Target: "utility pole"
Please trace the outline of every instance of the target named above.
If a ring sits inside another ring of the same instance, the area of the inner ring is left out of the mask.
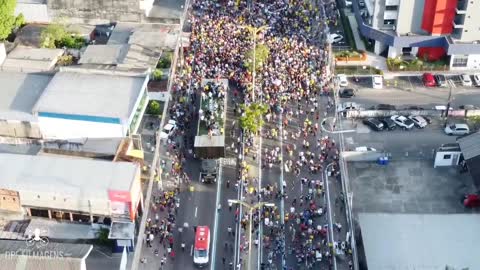
[[[452,95],[452,91],[455,86],[453,81],[451,80],[447,80],[448,85],[449,89],[449,93],[447,101],[447,104],[445,110],[445,118],[444,127],[448,126],[447,125],[449,112],[451,104],[452,99],[453,99]]]

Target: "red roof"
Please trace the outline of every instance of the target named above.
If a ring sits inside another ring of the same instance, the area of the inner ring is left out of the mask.
[[[198,226],[196,230],[195,240],[195,244],[194,248],[197,249],[204,249],[204,250],[208,249],[209,243],[210,232],[208,227],[206,226]]]

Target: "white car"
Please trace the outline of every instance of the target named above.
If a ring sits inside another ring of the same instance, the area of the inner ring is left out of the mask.
[[[356,147],[355,150],[357,152],[377,152],[377,149],[371,147],[363,146],[359,146],[361,147]]]
[[[332,43],[337,43],[343,40],[344,38],[343,36],[339,34],[333,33],[334,34],[330,34],[329,39]]]
[[[372,78],[372,87],[376,89],[382,89],[383,87],[383,77],[380,75],[373,75]]]
[[[469,75],[467,74],[464,74],[460,75],[460,78],[463,86],[472,86],[472,81]]]
[[[475,83],[475,84],[477,87],[480,86],[480,73],[477,73],[473,75],[473,79]]]
[[[354,102],[346,102],[342,104],[339,104],[337,107],[338,112],[341,112],[349,110],[359,110],[360,108],[359,104],[358,104]]]
[[[415,126],[419,128],[425,128],[428,124],[428,123],[425,118],[424,118],[421,116],[409,116],[408,118],[413,121]]]
[[[391,115],[391,120],[395,122],[396,125],[405,129],[412,129],[414,126],[414,122],[406,117],[404,116],[397,115],[393,115],[392,117]]]
[[[166,139],[175,131],[176,127],[176,121],[174,120],[169,120],[167,124],[164,127],[160,134],[160,139]]]
[[[338,74],[337,77],[339,84],[340,87],[346,87],[348,86],[348,82],[347,77],[345,74]]]
[[[444,130],[447,135],[466,135],[470,133],[468,125],[459,123],[453,123],[455,124],[450,124],[446,126]]]

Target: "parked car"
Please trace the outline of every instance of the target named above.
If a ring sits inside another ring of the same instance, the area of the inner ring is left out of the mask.
[[[440,87],[446,87],[448,86],[446,77],[444,76],[446,75],[441,74],[437,74],[433,76],[435,77],[434,78],[437,86]]]
[[[351,88],[344,88],[339,91],[339,97],[342,98],[350,98],[354,96],[355,96],[355,90]]]
[[[373,75],[372,78],[372,88],[378,89],[382,89],[383,87],[383,77],[380,75]]]
[[[464,74],[460,75],[460,78],[463,86],[472,86],[472,81],[469,75],[467,74]]]
[[[416,105],[414,105],[406,107],[407,110],[424,110],[424,108]]]
[[[375,109],[378,110],[396,110],[396,106],[389,104],[379,104],[375,106]]]
[[[480,85],[480,73],[477,73],[473,75],[473,79],[475,83],[475,84],[478,88]]]
[[[382,122],[374,118],[367,118],[369,119],[365,119],[361,122],[364,122],[362,123],[368,126],[373,130],[378,131],[382,131],[384,128],[384,126]]]
[[[402,128],[407,129],[412,129],[414,126],[414,122],[406,117],[405,116],[397,115],[393,115],[392,117],[391,115],[391,120],[395,122],[396,125]]]
[[[348,82],[347,77],[345,74],[338,74],[337,77],[339,84],[340,87],[346,87],[348,86]]]
[[[174,120],[169,120],[167,124],[164,127],[160,134],[160,139],[166,139],[171,135],[172,135],[176,128],[176,121]]]
[[[413,121],[415,126],[418,128],[425,128],[428,124],[428,122],[421,116],[409,116],[408,118]]]
[[[435,80],[433,75],[430,73],[424,73],[422,77],[422,79],[424,86],[429,87],[435,87],[437,84]]]
[[[337,43],[343,40],[345,38],[342,35],[335,33],[331,34],[330,34],[329,38],[332,43]]]
[[[337,107],[337,111],[340,112],[346,111],[349,110],[359,110],[360,108],[359,104],[358,104],[354,102],[344,102],[346,103],[339,104]]]
[[[361,147],[356,147],[355,150],[357,152],[377,152],[377,149],[371,147],[363,146],[359,146]]]
[[[380,121],[384,124],[384,128],[385,130],[389,129],[387,130],[392,130],[396,129],[396,125],[394,121],[387,117],[383,118],[380,119]]]
[[[463,105],[459,106],[459,109],[468,110],[474,110],[479,109],[479,107],[474,105]]]
[[[480,195],[476,194],[467,194],[462,198],[462,202],[465,207],[470,208],[475,208],[480,207]]]
[[[448,125],[447,125],[444,130],[447,135],[466,135],[470,133],[470,131],[468,125],[460,123],[453,123]]]

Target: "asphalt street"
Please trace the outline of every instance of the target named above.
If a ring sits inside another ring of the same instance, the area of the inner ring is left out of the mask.
[[[407,77],[402,77],[392,80],[385,81],[382,89],[375,89],[371,88],[371,78],[360,78],[358,83],[350,78],[349,86],[357,90],[356,96],[350,99],[342,98],[340,102],[356,102],[362,105],[365,109],[378,104],[391,104],[404,108],[413,105],[418,105],[426,109],[431,109],[435,106],[441,105],[445,106],[448,101],[450,89],[439,87],[426,87],[422,84],[421,77],[417,76],[411,76]],[[451,105],[454,109],[462,105],[469,105],[480,106],[480,88],[476,87],[464,87],[457,83],[452,90],[452,100]]]

